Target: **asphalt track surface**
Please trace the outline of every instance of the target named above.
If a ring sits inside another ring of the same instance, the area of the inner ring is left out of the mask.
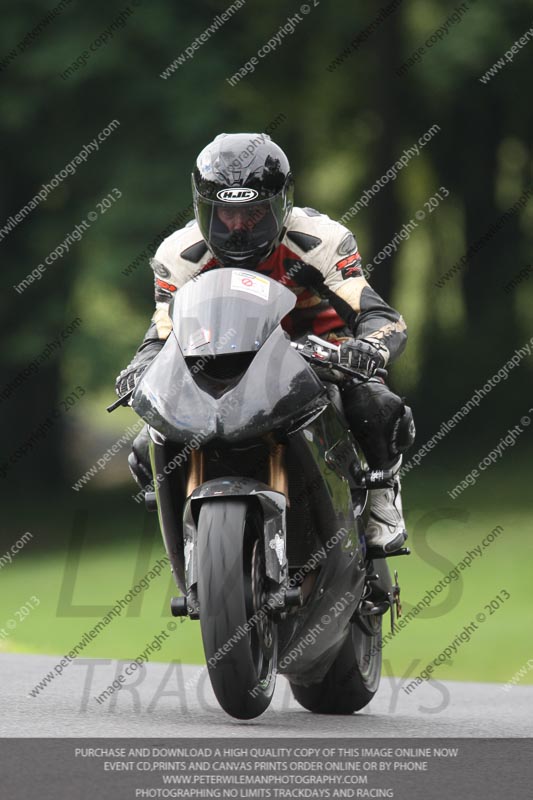
[[[127,665],[116,661],[93,659],[80,659],[69,666],[35,698],[28,693],[58,662],[58,657],[11,654],[0,654],[0,737],[303,737],[524,737],[533,735],[533,686],[515,687],[505,692],[500,684],[451,682],[424,683],[408,695],[401,688],[411,679],[383,678],[378,694],[362,712],[346,717],[309,714],[293,700],[287,680],[279,677],[272,705],[259,719],[244,722],[231,719],[217,706],[205,668],[190,665],[155,663],[147,664],[136,677],[127,679],[131,687],[124,686],[110,698],[99,704],[95,699]]]

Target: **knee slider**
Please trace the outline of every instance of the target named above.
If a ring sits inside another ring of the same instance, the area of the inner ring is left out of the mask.
[[[404,407],[402,400],[380,381],[371,380],[355,386],[345,398],[346,411],[366,428],[370,430],[388,428],[403,411]]]
[[[141,489],[145,489],[151,484],[152,478],[151,472],[149,472],[147,468],[138,458],[134,450],[128,455],[128,464],[130,472],[136,483]]]
[[[134,440],[132,446],[132,450],[128,457],[128,465],[131,473],[135,480],[141,488],[144,488],[152,482],[152,473],[149,452],[149,437],[147,425],[145,426]]]
[[[416,432],[412,411],[409,406],[404,405],[402,413],[396,420],[392,430],[390,446],[393,455],[399,455],[408,450],[415,440]]]

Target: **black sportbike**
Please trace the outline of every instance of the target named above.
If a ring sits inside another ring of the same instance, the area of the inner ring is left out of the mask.
[[[228,714],[244,720],[259,716],[270,704],[278,672],[286,676],[297,701],[311,712],[347,715],[367,705],[378,689],[381,670],[381,632],[384,613],[400,613],[398,578],[393,585],[385,559],[367,550],[364,537],[368,492],[391,481],[390,473],[369,470],[342,414],[338,379],[357,379],[356,372],[333,363],[334,346],[313,336],[301,344],[292,343],[279,324],[295,305],[295,295],[281,284],[250,270],[228,268],[211,271],[190,281],[176,293],[171,310],[173,329],[163,348],[140,380],[129,402],[138,415],[149,422],[153,490],[146,493],[146,506],[158,510],[164,543],[181,596],[171,599],[172,614],[199,620],[211,685],[221,706]]]

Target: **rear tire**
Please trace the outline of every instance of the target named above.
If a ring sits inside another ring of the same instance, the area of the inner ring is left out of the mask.
[[[381,640],[382,616],[366,618],[371,636],[355,623],[352,623],[346,640],[337,657],[321,682],[308,686],[298,685],[291,682],[291,687],[294,697],[304,708],[315,713],[348,715],[365,707],[371,700],[378,690],[381,674]]]
[[[198,593],[202,638],[212,687],[219,703],[228,714],[239,719],[252,719],[263,713],[270,704],[275,687],[277,652],[277,628],[268,617],[251,620],[264,603],[265,589],[263,522],[256,506],[249,501],[220,499],[202,503],[198,521]]]

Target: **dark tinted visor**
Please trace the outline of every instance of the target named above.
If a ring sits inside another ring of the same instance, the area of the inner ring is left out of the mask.
[[[280,234],[285,216],[285,206],[282,192],[270,198],[253,202],[225,201],[209,200],[196,193],[197,218],[201,233],[214,252],[233,257],[247,258],[268,249]]]

